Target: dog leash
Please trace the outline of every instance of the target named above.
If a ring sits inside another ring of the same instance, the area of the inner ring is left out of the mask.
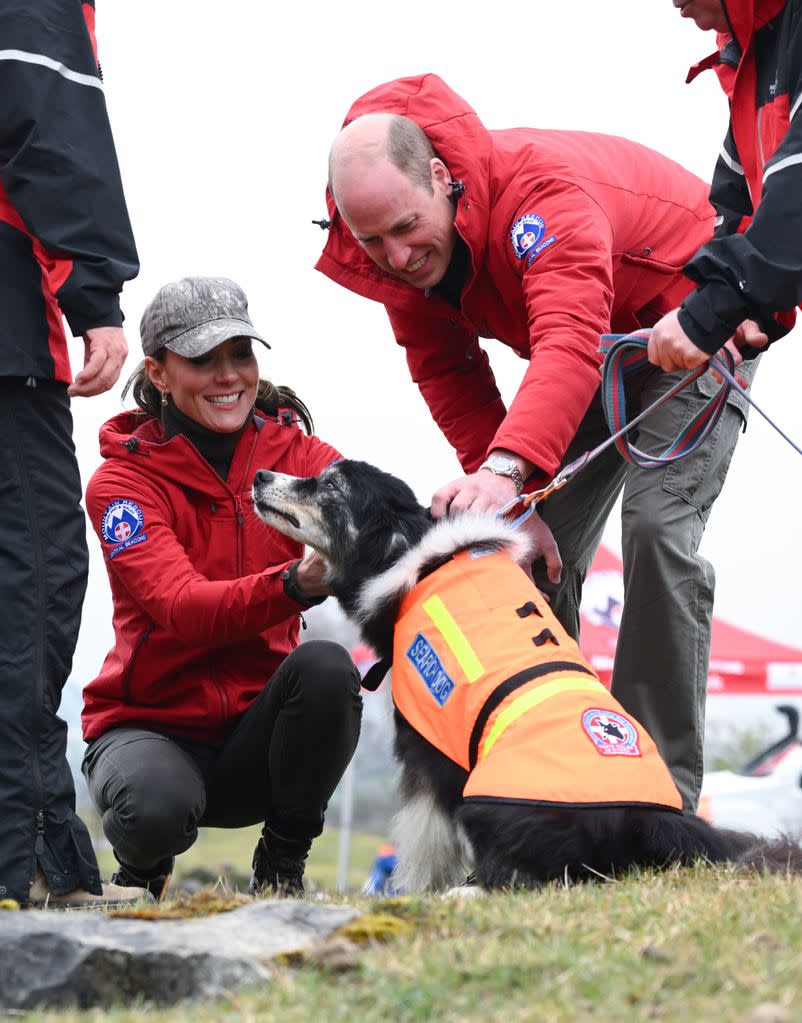
[[[599,351],[605,354],[601,369],[602,405],[612,436],[561,469],[547,485],[539,490],[518,496],[498,510],[497,516],[502,518],[520,504],[526,510],[512,523],[516,528],[533,513],[536,505],[561,488],[582,469],[611,445],[615,445],[624,459],[645,469],[660,468],[692,453],[707,439],[717,424],[733,388],[802,456],[802,451],[758,405],[738,382],[734,374],[735,364],[733,355],[724,348],[708,362],[693,370],[627,423],[624,384],[627,376],[649,366],[647,348],[651,330],[644,329],[628,334],[601,334]],[[626,435],[632,428],[676,395],[710,368],[714,368],[722,377],[722,385],[660,455],[649,455],[630,443]]]

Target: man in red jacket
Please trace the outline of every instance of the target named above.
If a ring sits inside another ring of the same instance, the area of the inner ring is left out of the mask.
[[[795,321],[794,307],[802,301],[802,205],[799,200],[802,183],[802,18],[801,0],[673,0],[674,6],[704,30],[716,29],[719,50],[692,68],[689,81],[700,71],[714,66],[730,102],[730,125],[715,170],[709,197],[718,214],[715,236],[694,255],[685,271],[696,285],[680,306],[658,322],[649,343],[650,360],[667,371],[698,366],[708,360],[733,336],[738,346],[762,347],[786,334]]]
[[[316,267],[346,288],[382,303],[433,418],[455,450],[467,475],[440,488],[432,498],[433,514],[494,511],[527,487],[541,486],[564,464],[609,436],[599,402],[599,334],[650,326],[681,301],[689,287],[681,268],[714,231],[706,184],[667,158],[629,141],[594,134],[528,129],[488,131],[470,106],[433,74],[382,84],[355,102],[330,153],[329,238]],[[612,690],[655,738],[689,809],[695,807],[702,778],[703,723],[713,598],[713,570],[696,553],[712,503],[721,489],[744,413],[729,406],[705,449],[662,472],[646,472],[623,463],[611,449],[542,506],[543,518],[554,534],[560,553],[546,547],[546,568],[535,576],[568,632],[578,639],[580,590],[609,513],[623,485],[625,598]],[[663,451],[714,382],[704,378],[643,422],[639,443],[649,451]],[[508,410],[501,399],[480,337],[500,340],[529,362],[520,387]],[[630,385],[630,402],[650,402],[675,381],[649,372]]]

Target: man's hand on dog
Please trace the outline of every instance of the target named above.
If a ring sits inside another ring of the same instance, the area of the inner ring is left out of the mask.
[[[310,599],[330,595],[331,591],[328,587],[325,580],[329,567],[328,562],[317,552],[311,551],[299,562],[296,573],[296,581],[298,589],[303,596]]]
[[[71,397],[96,395],[107,391],[117,382],[128,352],[128,347],[122,327],[114,326],[90,328],[83,336],[85,347],[84,366],[67,390]]]
[[[508,477],[494,474],[486,470],[480,470],[475,473],[456,480],[442,487],[433,495],[431,503],[431,515],[436,519],[449,515],[468,513],[478,515],[491,515],[517,497],[515,483]],[[536,559],[542,557],[546,564],[548,579],[555,584],[560,582],[562,563],[556,543],[550,529],[537,513],[533,513],[521,528],[534,538],[534,555]]]

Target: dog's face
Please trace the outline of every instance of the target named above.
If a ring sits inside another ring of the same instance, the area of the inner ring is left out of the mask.
[[[318,477],[302,478],[261,470],[255,474],[252,492],[255,510],[264,521],[285,534],[315,549],[336,568],[364,558],[368,547],[383,560],[385,555],[399,554],[420,537],[425,514],[411,489],[400,480],[364,462],[344,460],[327,467]]]

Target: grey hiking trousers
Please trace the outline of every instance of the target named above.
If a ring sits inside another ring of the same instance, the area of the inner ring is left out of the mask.
[[[705,706],[715,580],[713,567],[697,553],[713,503],[722,489],[739,433],[745,426],[747,405],[740,395],[732,395],[714,431],[699,450],[666,468],[647,470],[628,464],[612,445],[537,509],[555,536],[563,562],[562,581],[557,587],[547,581],[542,559],[533,566],[536,583],[550,598],[552,608],[568,632],[579,641],[579,610],[583,582],[599,544],[606,520],[623,486],[622,545],[624,571],[624,601],[612,679],[612,692],[652,735],[680,791],[685,809],[696,810],[702,781]],[[708,372],[652,414],[633,431],[633,440],[648,454],[661,453],[718,386]],[[629,420],[683,376],[647,370],[627,384],[627,416]],[[566,454],[564,465],[609,437],[598,392]],[[750,382],[758,359],[738,368]]]

